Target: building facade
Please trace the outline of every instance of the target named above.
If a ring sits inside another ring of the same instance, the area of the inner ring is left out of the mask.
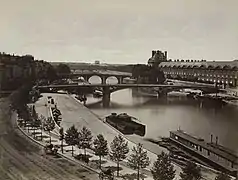
[[[162,62],[166,62],[167,60],[167,51],[163,52],[158,50],[157,51],[153,50],[152,52],[152,56],[148,61],[148,65],[151,66],[157,66]]]
[[[231,61],[217,61],[195,60],[168,60],[166,59],[162,60],[158,58],[150,58],[148,62],[148,65],[157,66],[162,70],[167,78],[183,80],[198,82],[209,83],[214,84],[218,84],[232,87],[236,87],[238,84],[238,62],[237,60]]]

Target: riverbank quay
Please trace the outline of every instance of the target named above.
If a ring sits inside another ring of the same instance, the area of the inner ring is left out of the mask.
[[[110,143],[115,136],[119,133],[113,129],[109,126],[101,121],[94,113],[77,101],[69,95],[63,94],[51,94],[47,93],[49,94],[41,94],[44,96],[42,97],[51,96],[54,98],[57,103],[57,107],[59,108],[62,113],[62,120],[61,125],[65,130],[74,124],[76,128],[80,129],[84,126],[88,127],[91,131],[92,131],[93,135],[97,135],[100,133],[102,133],[108,141]],[[157,154],[150,152],[150,143],[148,143],[144,144],[139,137],[136,137],[136,143],[141,142],[142,142],[143,146],[147,150],[151,160],[151,165],[147,169],[149,170],[153,164],[153,163],[156,159]],[[202,172],[204,179],[206,179],[211,180],[215,178],[217,172],[205,167],[200,167],[202,168]],[[37,111],[37,107],[41,109],[40,111],[45,112],[45,109],[40,108],[44,103],[44,98],[43,98],[38,101],[36,105],[36,109]],[[181,169],[176,165],[175,165],[177,176],[176,175],[177,178]],[[130,148],[136,144],[130,141],[129,146],[131,147]],[[130,140],[130,137],[126,137],[126,138]]]
[[[46,97],[50,96],[57,102],[57,106],[60,110],[62,113],[62,120],[61,124],[62,124],[66,123],[64,122],[66,117],[63,116],[65,112],[59,102],[59,99],[57,99],[57,94],[43,94],[43,98],[40,99],[35,105],[36,110],[39,115],[50,116],[49,110],[49,106],[44,103],[46,103],[44,97],[46,98]],[[127,166],[126,162],[123,162],[119,164],[121,164],[122,170],[120,170],[120,174],[123,176],[132,176],[136,175],[137,171],[132,169]],[[102,128],[101,130],[103,131],[98,131],[98,133],[95,133],[95,129],[98,127],[96,123],[92,123],[93,129],[89,126],[87,124],[83,124],[79,123],[75,123],[76,128],[80,129],[84,126],[85,126],[91,130],[94,137],[100,133],[104,135],[105,135],[105,134]],[[105,157],[103,158],[102,159],[102,163],[103,161],[102,167],[107,168],[107,167],[111,167],[116,168],[116,162],[112,161],[111,161],[109,157]],[[142,176],[143,176],[145,180],[151,180],[153,179],[150,173],[150,169],[144,169],[146,170],[142,171]],[[91,157],[89,162],[96,162],[98,161],[98,157],[96,156],[92,150],[87,150],[87,154]],[[54,132],[50,134],[54,136],[51,137],[53,145],[60,145],[61,143],[60,139],[59,141],[59,136],[57,139],[57,134]],[[72,154],[71,147],[72,146],[65,146],[64,148],[66,153],[63,154],[72,157],[71,152]],[[118,135],[117,133],[112,133],[114,134],[109,134],[110,136],[110,141],[108,137],[109,136],[105,136],[106,140],[108,140],[108,144],[109,143],[113,140],[115,134]],[[78,149],[78,146],[74,146],[75,151],[74,153],[75,155],[82,154],[83,150]],[[100,172],[95,163],[89,163],[89,167],[95,169],[98,173]],[[66,126],[62,126],[65,130],[69,128],[72,124],[67,124]],[[97,119],[100,123],[101,124],[107,126],[107,125]],[[64,96],[69,98],[74,101],[69,95]],[[47,136],[49,140],[49,135],[47,132],[43,132],[48,134]],[[70,105],[66,107],[70,108]],[[95,117],[93,114],[91,115]],[[108,134],[108,130],[106,134]],[[65,141],[64,144],[66,145]]]
[[[80,179],[87,180],[89,176],[91,179],[95,179],[99,176],[86,169],[81,166],[76,166],[74,162],[70,162],[63,158],[54,158],[50,156],[43,156],[42,149],[39,145],[35,143],[19,129],[16,120],[17,116],[15,112],[10,110],[10,103],[9,96],[5,98],[0,98],[0,155],[0,180],[9,180],[7,179],[16,180],[56,180],[66,180],[64,179],[76,180]]]

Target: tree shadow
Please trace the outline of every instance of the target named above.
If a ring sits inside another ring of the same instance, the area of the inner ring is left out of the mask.
[[[124,178],[128,180],[136,180],[137,178],[137,173],[134,173],[130,174],[126,174],[122,176]],[[142,179],[142,180],[146,178],[148,176],[143,175],[145,174],[140,174],[140,179]]]
[[[51,144],[53,142],[57,142],[57,140],[51,139]],[[49,143],[50,143],[50,140],[47,140],[44,142]]]
[[[41,132],[33,132],[30,134],[35,135],[41,134]]]
[[[103,168],[110,169],[111,169],[113,173],[116,172],[117,172],[117,166],[107,166]],[[123,168],[121,167],[119,167],[119,171],[123,170]]]
[[[99,165],[100,163],[100,161],[98,160],[92,160],[91,162],[95,163]],[[103,160],[102,159],[101,164],[104,164],[108,161]]]

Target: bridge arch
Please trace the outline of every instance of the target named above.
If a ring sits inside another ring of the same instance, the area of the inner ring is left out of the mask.
[[[87,77],[87,81],[92,84],[102,84],[103,82],[103,80],[101,76],[97,75],[92,75]]]
[[[106,76],[108,77],[104,77],[106,78],[105,82],[107,83],[105,84],[120,84],[121,82],[120,83],[120,78],[115,76]]]

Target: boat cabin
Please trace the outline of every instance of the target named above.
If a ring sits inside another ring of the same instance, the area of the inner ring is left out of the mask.
[[[170,139],[177,144],[184,148],[191,153],[191,152],[195,155],[197,155],[204,160],[208,161],[213,164],[216,164],[218,168],[219,167],[223,169],[223,168],[228,170],[231,172],[237,170],[238,166],[238,158],[235,153],[222,146],[217,144],[217,142],[215,143],[208,143],[203,140],[205,139],[198,138],[190,135],[181,130],[176,130],[178,131],[171,131],[170,134]]]

